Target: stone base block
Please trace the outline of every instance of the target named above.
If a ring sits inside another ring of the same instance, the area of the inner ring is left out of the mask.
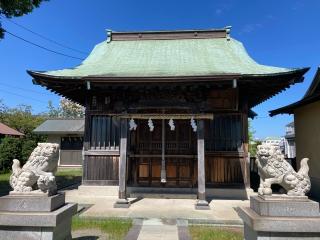
[[[71,230],[71,219],[67,219],[67,220],[60,223],[55,227],[12,227],[8,226],[4,227],[0,226],[0,239],[3,240],[59,240],[70,240],[72,239]]]
[[[57,209],[65,204],[65,193],[60,193],[55,195],[47,197],[48,196],[37,196],[33,194],[25,195],[18,194],[12,195],[7,195],[0,198],[0,211],[23,212],[49,212],[53,211]]]
[[[307,197],[303,198],[293,198],[289,200],[287,197],[282,197],[276,196],[267,198],[259,196],[252,196],[250,199],[250,208],[254,211],[259,215],[263,216],[276,217],[320,217],[319,212],[319,203],[309,200]]]
[[[291,217],[276,217],[264,216],[258,215],[255,211],[247,207],[238,208],[238,213],[240,217],[243,221],[245,226],[245,240],[253,240],[260,239],[277,240],[284,239],[288,240],[293,239],[320,239],[320,217],[299,217],[295,216]]]
[[[210,210],[210,207],[207,201],[205,200],[197,200],[196,204],[195,205],[195,209],[198,210]]]
[[[303,233],[291,232],[284,233],[280,232],[258,232],[253,230],[246,224],[244,224],[244,230],[245,240],[319,240],[319,234],[317,233],[311,233],[301,232]]]
[[[258,195],[260,198],[266,201],[270,201],[268,200],[275,201],[304,201],[302,202],[308,201],[308,197],[306,196],[292,196],[284,194],[274,194],[270,195]]]
[[[114,204],[114,208],[129,208],[130,206],[130,202],[126,199],[118,199]]]
[[[73,204],[69,203],[51,212],[0,212],[0,240],[11,240],[13,239],[18,240],[64,240],[71,239],[71,223],[72,217],[77,211],[77,204]]]

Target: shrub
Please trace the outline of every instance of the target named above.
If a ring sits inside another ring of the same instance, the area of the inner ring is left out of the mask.
[[[12,163],[12,160],[16,158],[17,159],[21,159],[21,149],[22,143],[21,139],[17,138],[10,137],[6,137],[1,140],[0,149],[0,171],[4,172],[8,171],[11,167]]]
[[[19,159],[23,165],[26,161],[27,161],[30,155],[34,149],[37,145],[37,141],[32,139],[24,139],[23,141],[22,139],[21,150],[21,159]]]

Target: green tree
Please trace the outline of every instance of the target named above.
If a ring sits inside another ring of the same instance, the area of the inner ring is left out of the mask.
[[[32,139],[22,139],[21,148],[21,155],[19,160],[23,163],[25,163],[28,159],[33,150],[36,148],[38,142],[36,140]]]
[[[59,108],[55,108],[53,105],[52,101],[50,101],[52,100],[48,101],[48,111],[47,113],[48,117],[53,118],[58,118],[61,112],[61,109]]]
[[[24,138],[16,138],[8,137],[1,139],[0,160],[1,170],[9,170],[11,167],[12,161],[15,157],[20,160],[23,164],[27,160],[33,150],[37,145],[38,142],[46,142],[46,136],[38,135],[34,134],[32,131],[46,119],[42,116],[33,115],[31,106],[25,105],[20,105],[16,107],[12,108],[7,107],[1,100],[0,102],[0,122],[1,122],[25,134]]]
[[[3,172],[8,171],[11,167],[13,158],[14,159],[21,159],[21,143],[22,143],[21,139],[17,138],[10,137],[6,137],[1,140],[0,149],[0,171]]]
[[[254,139],[254,136],[256,132],[253,127],[252,125],[252,121],[250,119],[248,123],[249,125],[248,133],[249,139],[249,148],[250,156],[254,157],[256,156],[256,152],[257,146],[258,145],[261,143],[257,141]]]
[[[43,116],[37,116],[32,114],[32,107],[27,105],[19,105],[19,106],[12,108],[4,107],[4,111],[0,113],[0,122],[1,122],[7,125],[12,128],[13,128],[22,133],[28,138],[31,138],[37,140],[39,136],[32,133],[33,130],[42,123],[45,119]]]
[[[48,1],[46,0],[0,0],[0,15],[4,16],[8,18],[17,17],[25,15],[32,12],[35,8],[38,8],[43,1]],[[4,36],[5,30],[2,26],[1,21],[0,22],[0,38],[1,40]]]
[[[4,103],[2,99],[0,99],[0,116],[7,111],[7,107]]]
[[[52,118],[76,118],[83,117],[84,115],[84,107],[76,103],[65,98],[61,98],[59,103],[59,107],[55,108],[50,100],[48,103],[48,116]]]

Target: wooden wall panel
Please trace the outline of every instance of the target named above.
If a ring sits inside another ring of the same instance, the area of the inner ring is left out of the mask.
[[[217,90],[211,90],[209,94],[208,93],[207,103],[211,108],[216,110],[218,109],[222,109],[237,110],[238,108],[238,100],[237,102],[238,97],[238,93],[237,89],[233,89]]]
[[[85,156],[84,167],[84,171],[83,180],[86,181],[109,181],[114,183],[119,180],[119,157],[115,156],[107,156],[99,155],[101,156],[96,156],[88,155],[90,156]]]
[[[223,184],[235,184],[235,185],[244,183],[243,182],[243,176],[241,171],[240,160],[241,157],[223,156],[206,156],[206,184],[210,185],[211,184],[216,185]]]
[[[60,159],[59,166],[69,165],[80,166],[82,165],[82,151],[80,150],[60,150]]]

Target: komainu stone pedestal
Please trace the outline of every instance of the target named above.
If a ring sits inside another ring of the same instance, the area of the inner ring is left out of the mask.
[[[309,200],[306,196],[298,197],[293,197],[285,195],[280,195],[278,196],[252,196],[250,199],[250,207],[244,207],[238,208],[238,214],[244,222],[244,234],[245,240],[275,240],[304,239],[308,240],[315,239],[320,239],[320,224],[319,205],[317,202]]]
[[[71,223],[72,217],[77,211],[77,204],[69,203],[65,204],[65,195],[60,193],[52,196],[37,196],[33,194],[24,194],[8,195],[0,198],[0,240],[67,240],[72,239],[71,234]]]

